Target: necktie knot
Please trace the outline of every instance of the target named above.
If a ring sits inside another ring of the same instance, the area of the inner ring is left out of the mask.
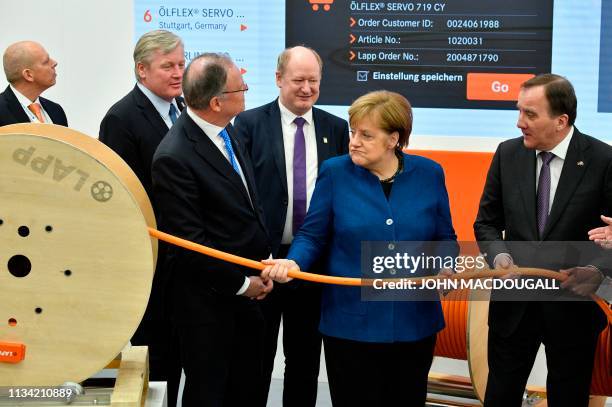
[[[297,127],[301,129],[306,122],[306,120],[302,117],[296,117],[293,122],[295,123]]]
[[[552,160],[555,156],[554,153],[543,151],[539,153],[539,154],[542,160],[543,165],[544,165],[548,166]]]
[[[28,106],[28,108],[35,116],[40,123],[44,123],[45,122],[42,114],[42,108],[40,104],[38,103],[33,103]]]
[[[178,113],[177,109],[173,103],[170,104],[169,112],[169,116],[172,123],[173,124],[175,123],[178,117]]]

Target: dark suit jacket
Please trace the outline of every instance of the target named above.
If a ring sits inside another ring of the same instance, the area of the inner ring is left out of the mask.
[[[250,198],[240,177],[215,145],[187,114],[183,114],[160,144],[154,156],[152,170],[154,193],[158,203],[160,228],[166,232],[203,245],[255,260],[267,258],[271,252],[262,209],[259,204],[250,160],[242,145],[235,139],[231,125],[227,129],[231,138],[234,151],[244,173],[250,193]],[[225,305],[233,305],[245,299],[235,295],[243,284],[245,276],[258,275],[257,271],[173,246],[169,248],[167,265],[173,281],[175,314],[177,321],[191,323],[206,322],[217,317],[214,310]]]
[[[30,119],[23,109],[17,98],[11,88],[8,85],[4,92],[0,93],[0,126],[21,123],[29,123]],[[43,108],[48,114],[54,124],[65,126],[68,126],[66,114],[60,105],[42,97],[38,97]]]
[[[276,256],[281,242],[285,223],[288,203],[287,180],[281,119],[278,99],[270,103],[241,113],[235,118],[234,126],[238,138],[242,141],[250,155],[253,163],[258,191],[261,198],[272,243],[274,257]],[[348,153],[348,125],[346,121],[313,106],[313,119],[315,128],[319,169],[322,162],[329,158]]]
[[[168,131],[168,127],[158,112],[150,101],[136,85],[133,90],[111,107],[100,124],[99,140],[119,154],[135,173],[144,187],[148,195],[152,196],[151,166],[153,155],[159,144]],[[184,108],[184,99],[179,96],[176,101],[180,111]]]
[[[602,258],[595,258],[584,264],[572,264],[566,253],[560,253],[545,243],[550,242],[577,241],[588,240],[588,230],[600,225],[599,214],[612,214],[612,147],[598,140],[583,134],[574,129],[546,227],[542,237],[538,236],[536,216],[536,189],[535,185],[536,163],[535,151],[524,148],[522,137],[506,141],[500,144],[494,156],[488,175],[474,229],[482,252],[487,254],[488,261],[492,262],[496,255],[503,252],[512,254],[517,265],[544,267],[555,270],[597,263]],[[542,304],[547,318],[559,319],[561,323],[599,327],[603,326],[602,314],[593,303],[557,302]],[[490,309],[489,327],[503,335],[511,333],[519,323],[526,308],[526,303],[510,302],[493,302]],[[519,251],[513,250],[511,241],[532,242],[526,244],[529,249]],[[501,237],[505,230],[505,242]],[[605,261],[601,266],[606,271]]]

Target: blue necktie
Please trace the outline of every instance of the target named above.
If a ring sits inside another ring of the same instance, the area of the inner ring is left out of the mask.
[[[539,177],[537,195],[537,220],[539,235],[541,240],[548,219],[550,202],[551,177],[550,170],[550,163],[555,156],[553,153],[547,152],[540,152],[539,155],[542,160],[542,165]]]
[[[173,125],[175,123],[178,117],[177,110],[174,104],[171,103],[170,105],[169,114],[170,119]]]
[[[237,163],[233,150],[232,146],[231,141],[227,132],[224,128],[219,134],[219,136],[223,139],[225,147],[229,157],[229,160],[232,166],[237,173],[240,174],[240,170]]]

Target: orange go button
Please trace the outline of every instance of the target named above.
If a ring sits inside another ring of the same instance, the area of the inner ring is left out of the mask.
[[[485,73],[467,73],[467,100],[487,100],[516,101],[518,98],[518,94],[522,83],[535,76],[534,74],[507,74]]]

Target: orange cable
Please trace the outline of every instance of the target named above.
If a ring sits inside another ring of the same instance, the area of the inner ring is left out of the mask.
[[[150,227],[148,228],[150,236],[171,244],[177,246],[225,261],[244,266],[258,270],[263,270],[266,266],[261,262],[248,259],[204,246],[160,231]],[[369,279],[329,276],[304,272],[292,269],[288,271],[288,276],[294,278],[303,280],[313,282],[351,286],[372,286],[373,280]],[[423,281],[431,279],[442,279],[446,278],[455,280],[464,279],[495,278],[499,278],[501,274],[497,271],[477,271],[472,272],[457,274],[450,276],[436,276],[402,279],[403,281],[410,280],[419,285],[423,283]],[[549,270],[536,268],[519,268],[511,270],[515,273],[524,276],[550,278],[563,281],[567,278],[566,275]],[[612,323],[612,311],[607,303],[594,295],[591,296],[605,313],[608,319],[609,323]]]

